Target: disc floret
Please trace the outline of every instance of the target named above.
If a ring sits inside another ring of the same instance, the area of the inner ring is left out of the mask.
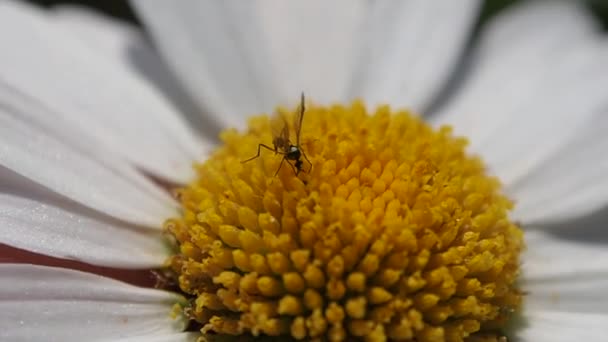
[[[370,341],[401,340],[432,341],[461,341],[475,334],[496,332],[519,306],[521,295],[515,284],[519,271],[519,255],[523,247],[522,231],[507,217],[512,204],[500,191],[500,182],[488,175],[480,159],[465,154],[466,140],[454,137],[449,126],[436,130],[406,111],[393,112],[386,106],[369,113],[360,101],[348,106],[308,107],[302,130],[301,146],[314,166],[309,173],[296,174],[287,167],[274,176],[282,157],[268,153],[252,162],[243,164],[258,144],[272,140],[269,116],[251,118],[246,134],[229,129],[221,134],[223,145],[205,162],[197,166],[198,180],[178,192],[184,216],[167,221],[166,228],[179,242],[179,252],[169,260],[169,266],[176,274],[181,290],[193,298],[187,314],[202,326],[201,332],[234,335],[262,335],[337,341],[359,339]],[[296,114],[282,111],[287,116]]]

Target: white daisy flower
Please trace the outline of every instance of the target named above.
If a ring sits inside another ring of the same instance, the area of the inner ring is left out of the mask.
[[[426,341],[511,338],[526,341],[602,341],[607,320],[608,247],[601,226],[608,195],[606,146],[608,123],[608,43],[579,2],[537,1],[514,7],[487,25],[466,58],[466,71],[460,63],[480,6],[471,0],[447,4],[420,0],[377,2],[358,1],[308,2],[259,1],[243,3],[143,0],[133,4],[173,74],[135,28],[73,7],[46,11],[9,1],[0,3],[0,239],[0,312],[0,341],[176,341],[197,339],[198,331],[185,332],[189,319],[198,321],[204,331],[345,339],[361,336],[370,341],[394,339]],[[285,105],[296,108],[302,90],[308,97],[301,143],[292,146],[309,157],[311,166],[296,174],[298,157],[273,177],[283,159],[269,152],[248,163],[239,162],[255,154],[257,143],[272,143],[268,117],[252,119],[246,132],[224,131],[221,145],[215,139],[219,128],[245,128],[246,118]],[[182,294],[135,286],[93,273],[121,278],[164,266],[178,274]],[[359,98],[371,109],[380,103],[426,115],[435,130],[404,110],[393,113],[386,106],[368,111]],[[179,192],[178,201],[166,192],[167,184],[191,184]],[[180,244],[176,252],[163,236],[162,225]],[[464,155],[464,140],[453,138],[445,123],[470,142]],[[525,228],[526,251],[518,256],[523,247],[518,224]],[[502,193],[515,201],[514,211],[506,216],[510,205]],[[512,326],[504,324],[514,314],[520,316]],[[503,189],[487,174],[498,176]]]

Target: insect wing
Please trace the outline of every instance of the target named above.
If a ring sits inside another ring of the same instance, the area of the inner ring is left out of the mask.
[[[273,142],[276,152],[287,153],[289,150],[290,145],[289,136],[289,127],[287,121],[283,113],[277,112],[273,117],[271,121],[271,125],[273,138]]]

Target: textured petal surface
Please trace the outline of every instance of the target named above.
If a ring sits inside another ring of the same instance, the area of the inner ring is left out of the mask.
[[[156,290],[140,288],[99,276],[65,269],[28,265],[0,264],[0,309],[3,313],[3,317],[0,321],[0,340],[7,341],[81,341],[84,335],[87,341],[112,341],[130,337],[140,338],[144,336],[165,335],[181,331],[185,328],[183,320],[170,318],[172,306],[183,299],[170,293]]]
[[[606,143],[599,132],[606,129],[604,117],[608,114],[608,69],[604,68],[608,55],[608,43],[595,28],[594,24],[582,3],[562,1],[533,1],[509,10],[488,27],[473,58],[473,66],[470,74],[457,94],[435,117],[436,124],[453,123],[457,132],[470,138],[472,151],[481,155],[495,174],[505,183],[508,193],[517,201],[516,218],[526,223],[560,219],[580,215],[597,208],[608,202],[608,194],[602,181],[597,188],[597,178],[588,165],[600,173],[605,172],[604,160],[597,153]],[[588,153],[584,149],[594,150],[596,154]],[[571,197],[564,200],[566,193]]]
[[[160,267],[170,253],[169,248],[162,239],[160,232],[143,231],[99,214],[58,197],[50,199],[37,193],[36,200],[6,192],[11,190],[0,185],[0,242],[5,244],[37,253],[60,258],[81,261],[91,264],[112,267],[145,269]]]
[[[600,235],[594,234],[593,238],[587,238],[583,236],[562,235],[558,232],[548,233],[529,229],[526,234],[527,249],[523,259],[524,280],[522,284],[526,293],[526,310],[537,310],[604,314],[608,315],[608,298],[605,293],[608,286],[608,234],[604,232]]]
[[[14,176],[9,170],[61,195],[92,209],[131,223],[159,229],[165,219],[175,214],[177,204],[167,196],[163,199],[151,195],[137,184],[147,182],[142,175],[139,182],[134,182],[89,156],[54,139],[36,127],[20,122],[0,108],[0,167],[0,184],[12,185]]]
[[[189,132],[179,115],[157,88],[125,66],[129,58],[126,50],[124,55],[108,52],[100,53],[99,48],[105,45],[93,46],[47,13],[19,3],[4,1],[0,5],[0,40],[3,44],[3,52],[0,56],[0,85],[32,99],[69,125],[68,130],[84,130],[88,137],[104,144],[116,155],[124,157],[149,173],[174,181],[188,181],[193,174],[191,164],[193,159],[199,157],[202,150],[197,141]],[[49,118],[34,116],[35,122],[48,123]]]
[[[197,1],[182,1],[173,4],[160,0],[134,0],[135,7],[157,41],[165,56],[204,109],[222,125],[242,127],[245,115],[272,110],[277,104],[293,104],[303,90],[315,102],[325,103],[348,100],[356,96],[363,96],[372,101],[393,101],[399,105],[407,104],[419,109],[428,104],[450,73],[450,68],[459,55],[471,23],[475,17],[478,1],[472,0],[449,5],[419,0],[378,2],[360,1],[253,1],[236,5],[229,2]]]

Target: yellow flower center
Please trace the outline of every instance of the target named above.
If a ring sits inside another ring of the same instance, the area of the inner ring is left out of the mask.
[[[299,149],[305,153],[312,166],[303,160],[302,171],[296,175],[295,161],[262,148],[259,158],[242,163],[256,154],[259,143],[273,146],[271,119],[265,115],[251,119],[246,134],[229,129],[221,134],[223,143],[207,161],[197,166],[198,179],[178,193],[184,216],[167,221],[166,228],[178,242],[180,251],[168,261],[182,289],[191,299],[190,306],[183,308],[189,317],[201,325],[203,333],[258,336],[262,335],[335,341],[356,340],[375,341],[398,340],[433,341],[461,341],[469,337],[501,336],[500,329],[522,301],[515,283],[519,270],[519,255],[523,247],[522,231],[507,216],[512,203],[501,194],[499,181],[487,175],[482,161],[465,153],[466,139],[452,137],[449,126],[435,130],[406,111],[392,112],[386,105],[369,114],[361,101],[348,106],[307,106],[303,123]],[[297,110],[281,112],[291,122],[297,114]]]

